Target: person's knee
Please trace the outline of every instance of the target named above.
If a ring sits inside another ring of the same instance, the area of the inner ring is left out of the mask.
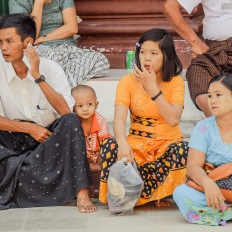
[[[79,120],[79,116],[78,118],[77,115],[73,113],[69,113],[71,114],[67,114],[63,115],[58,119],[60,123],[62,123],[68,126],[69,125],[71,126],[76,124],[80,125],[81,123],[80,118]]]
[[[76,121],[76,120],[80,121],[79,117],[76,117],[78,116],[74,113],[71,113],[63,115],[59,118],[65,121]]]
[[[196,97],[196,103],[199,105],[207,105],[208,107],[208,94],[201,94],[197,96]]]
[[[185,184],[181,184],[183,185],[178,185],[180,186],[176,187],[173,193],[173,198],[175,202],[178,202],[179,200],[184,198],[184,195],[185,191],[184,190]]]
[[[207,117],[211,116],[212,114],[209,108],[208,103],[208,94],[200,94],[202,95],[198,95],[195,100],[196,100],[196,103],[197,105],[202,111],[205,115]]]
[[[101,141],[100,144],[101,149],[100,154],[101,158],[104,160],[105,160],[108,153],[110,152],[112,157],[112,155],[117,155],[117,151],[118,147],[116,140],[114,137],[109,137],[111,138],[106,138]]]
[[[57,120],[53,126],[54,127],[62,133],[75,133],[75,135],[77,131],[81,136],[84,136],[83,131],[79,117],[76,116],[76,114],[72,113],[64,115],[63,115]]]
[[[104,145],[114,144],[117,144],[116,139],[113,137],[108,137],[110,138],[106,138],[101,141],[101,145],[103,146]]]

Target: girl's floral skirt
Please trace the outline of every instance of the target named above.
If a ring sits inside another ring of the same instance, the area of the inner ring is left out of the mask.
[[[194,189],[184,184],[177,187],[174,192],[173,197],[181,212],[188,222],[192,223],[208,225],[226,225],[228,220],[232,220],[232,204],[228,203],[226,204],[226,208],[227,209],[218,211],[218,210],[211,208],[213,207],[208,207],[206,201],[205,194]]]

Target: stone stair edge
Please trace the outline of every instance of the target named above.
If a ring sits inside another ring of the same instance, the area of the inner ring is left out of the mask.
[[[119,80],[124,76],[134,71],[132,70],[134,69],[109,69],[108,73],[104,76],[100,77],[94,77],[90,80],[93,81],[117,81]],[[186,76],[186,69],[183,69],[182,73],[181,74],[181,75],[186,82],[185,74]]]

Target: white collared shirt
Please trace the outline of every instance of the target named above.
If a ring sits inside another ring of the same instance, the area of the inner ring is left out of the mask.
[[[205,39],[221,41],[225,40],[232,37],[232,1],[230,0],[178,0],[178,1],[186,11],[190,14],[197,5],[202,4],[204,10],[203,29],[203,36]]]
[[[0,59],[0,115],[9,119],[14,120],[23,120],[32,121],[37,123],[43,126],[46,126],[53,121],[59,117],[58,113],[55,110],[50,104],[47,99],[44,95],[38,84],[35,83],[34,79],[28,71],[27,78],[21,79],[17,76],[13,67],[11,63],[7,61],[6,63],[4,59]],[[71,94],[71,90],[63,69],[55,62],[45,58],[40,58],[40,66],[39,68],[40,74],[45,76],[47,82],[53,89],[64,97],[72,113],[75,102]]]

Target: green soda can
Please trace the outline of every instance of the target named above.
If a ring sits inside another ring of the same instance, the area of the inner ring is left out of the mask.
[[[127,51],[126,54],[126,69],[133,69],[134,68],[135,60],[135,51]]]

